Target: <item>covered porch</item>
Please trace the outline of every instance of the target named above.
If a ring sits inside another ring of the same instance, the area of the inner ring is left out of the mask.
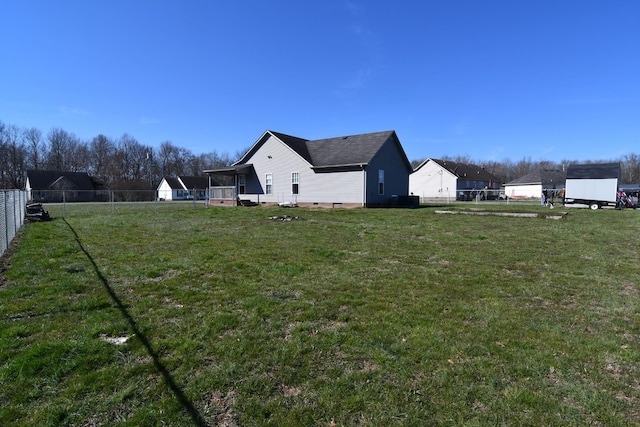
[[[209,205],[214,206],[256,206],[259,202],[261,191],[256,191],[260,186],[252,164],[241,164],[243,165],[232,166],[216,169],[206,170],[202,171],[208,175],[209,189]],[[215,183],[222,181],[231,181],[234,185],[218,185]],[[257,187],[255,183],[258,183]]]

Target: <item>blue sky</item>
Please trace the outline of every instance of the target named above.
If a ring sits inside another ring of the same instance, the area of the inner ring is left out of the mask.
[[[0,30],[0,120],[6,124],[39,128],[45,135],[56,126],[87,140],[101,134],[117,139],[127,132],[141,143],[157,147],[165,140],[198,154],[215,151],[233,154],[250,146],[268,129],[309,139],[315,139],[395,129],[409,159],[464,155],[476,160],[611,160],[640,151],[640,1],[633,0],[416,0],[378,1],[304,0],[58,1],[8,0],[3,3]]]

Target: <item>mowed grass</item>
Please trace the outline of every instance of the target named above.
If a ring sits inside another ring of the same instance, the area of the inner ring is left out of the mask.
[[[49,208],[56,220],[25,226],[0,292],[0,425],[155,426],[162,425],[281,426],[571,425],[640,426],[640,259],[639,255],[640,211],[573,209],[563,220],[435,214],[435,208],[401,209],[207,208],[176,204],[176,209],[120,208],[117,213],[84,211],[61,218],[59,208]],[[298,216],[292,221],[271,220],[276,215]],[[538,206],[518,209],[544,213]]]

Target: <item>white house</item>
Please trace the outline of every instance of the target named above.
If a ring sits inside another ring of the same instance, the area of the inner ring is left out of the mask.
[[[423,199],[437,199],[441,198],[452,199],[470,199],[472,191],[483,189],[500,189],[500,184],[497,178],[480,166],[453,161],[428,158],[413,171],[409,178],[409,189],[410,193]]]
[[[545,187],[549,192],[554,194],[560,191],[565,186],[566,172],[560,170],[544,169],[539,169],[524,176],[511,181],[505,184],[505,195],[509,198],[540,198]]]
[[[315,140],[309,140],[267,130],[239,160],[230,167],[205,171],[211,178],[220,175],[231,175],[235,181],[232,187],[211,187],[210,204],[220,205],[251,204],[274,204],[334,207],[369,207],[408,203],[408,187],[411,165],[394,130]]]
[[[158,200],[189,200],[191,199],[202,200],[206,199],[207,190],[209,185],[207,177],[181,176],[175,177],[164,177],[157,188]]]

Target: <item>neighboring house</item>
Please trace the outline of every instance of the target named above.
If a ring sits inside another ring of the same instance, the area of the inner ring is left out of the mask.
[[[28,170],[25,188],[27,192],[29,200],[36,202],[59,202],[66,201],[70,202],[79,201],[103,201],[103,194],[97,190],[95,181],[86,173],[82,172],[66,172],[46,170]]]
[[[475,191],[487,189],[500,189],[500,182],[496,177],[480,166],[458,162],[429,158],[419,165],[411,174],[409,178],[409,189],[411,194],[418,196],[422,199],[451,198],[456,199],[471,199]],[[497,191],[487,193],[486,197],[497,196]]]
[[[395,131],[387,131],[315,140],[308,140],[267,130],[240,159],[230,167],[204,171],[212,177],[223,175],[232,176],[235,184],[230,187],[211,187],[211,204],[231,205],[249,203],[335,207],[370,207],[409,203],[408,192],[411,165],[402,147]]]
[[[175,177],[163,177],[157,189],[158,197],[159,200],[192,200],[190,199],[202,200],[206,199],[209,182],[207,177],[181,176]]]
[[[554,195],[564,188],[566,179],[566,171],[547,169],[540,169],[505,184],[505,195],[509,198],[541,198],[542,193],[545,188]]]

